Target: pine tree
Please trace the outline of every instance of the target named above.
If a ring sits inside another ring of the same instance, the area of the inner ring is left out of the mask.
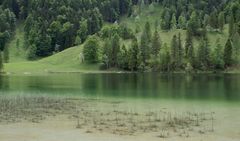
[[[234,17],[232,12],[231,12],[229,24],[229,37],[232,37],[235,31],[235,22]]]
[[[219,28],[222,32],[223,31],[225,23],[225,21],[224,12],[220,12],[219,16],[218,17],[218,22]]]
[[[2,51],[0,51],[0,73],[3,72],[3,64]]]
[[[216,11],[215,11],[211,13],[210,16],[210,24],[212,28],[217,29],[218,27],[218,16]]]
[[[140,54],[142,62],[145,65],[147,65],[147,61],[150,57],[150,52],[152,51],[150,51],[151,35],[151,29],[150,24],[148,21],[145,25],[145,28],[143,32],[141,37],[140,50],[141,51]]]
[[[179,33],[178,36],[178,45],[177,43],[178,49],[178,56],[177,63],[177,67],[181,68],[181,67],[183,64],[183,53],[184,55],[183,50],[181,37],[181,33]]]
[[[198,55],[197,53],[198,57],[198,62],[199,62],[198,64],[200,68],[200,69],[205,70],[207,70],[208,66],[209,68],[210,60],[210,52],[208,42],[207,40],[203,38],[200,43],[198,50]]]
[[[171,25],[171,29],[173,29],[173,30],[177,28],[177,24],[176,15],[174,13],[172,16]]]
[[[159,34],[157,30],[155,30],[152,41],[152,55],[153,53],[154,57],[157,57],[159,54],[161,47],[161,40]]]
[[[194,12],[196,11],[192,12],[190,19],[188,22],[188,28],[187,26],[188,30],[193,34],[191,35],[195,35],[197,32],[197,31],[200,27],[200,23],[199,18],[196,12]]]
[[[172,39],[171,46],[171,65],[173,70],[175,70],[177,66],[178,52],[179,54],[178,50],[178,46],[177,37],[175,34]]]
[[[181,15],[179,18],[178,23],[178,27],[182,29],[186,29],[186,20],[185,16]]]
[[[223,53],[223,48],[221,44],[220,45],[220,40],[219,37],[216,41],[216,48],[215,46],[213,54],[213,58],[212,61],[213,59],[214,69],[218,69],[216,70],[220,69],[220,70],[224,68]]]
[[[3,55],[4,63],[8,63],[9,61],[9,50],[8,46],[5,46],[3,53]]]
[[[118,57],[120,52],[120,38],[118,34],[116,34],[112,37],[111,42],[111,50],[110,63],[111,67],[118,67],[119,63],[118,65],[118,59],[119,61]]]
[[[232,35],[232,40],[233,54],[233,58],[232,56],[234,63],[235,64],[240,64],[240,36],[238,32],[235,32],[233,36]]]
[[[190,60],[194,57],[193,52],[194,54],[193,49],[193,40],[192,35],[190,31],[187,31],[186,39],[185,46],[185,55],[188,60]]]
[[[132,41],[131,46],[132,46],[130,50],[130,56],[129,63],[129,67],[131,71],[137,70],[139,63],[138,64],[139,58],[139,50],[137,38],[134,38]]]
[[[145,26],[144,31],[146,34],[147,39],[146,37],[146,39],[149,44],[151,42],[152,34],[151,30],[151,26],[149,22],[146,22]]]
[[[224,53],[224,60],[225,66],[226,68],[231,66],[233,63],[232,58],[233,50],[232,43],[230,39],[231,38],[229,38],[225,46]]]

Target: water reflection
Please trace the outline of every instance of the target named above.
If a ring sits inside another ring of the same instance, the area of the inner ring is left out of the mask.
[[[234,74],[197,74],[193,75],[177,74],[173,74],[169,75],[165,74],[152,73],[150,74],[72,74],[58,75],[36,76],[0,76],[0,94],[7,94],[16,93],[20,91],[23,93],[37,94],[41,93],[52,94],[69,94],[78,95],[101,96],[120,97],[139,98],[160,98],[183,99],[219,100],[218,99],[229,101],[240,100],[240,75]]]

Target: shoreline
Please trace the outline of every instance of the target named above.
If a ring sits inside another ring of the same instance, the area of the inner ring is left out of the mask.
[[[233,115],[228,115],[229,117],[225,120],[224,114],[225,108],[217,106],[216,108],[210,109],[203,108],[190,110],[183,108],[188,105],[183,106],[183,107],[177,104],[177,110],[171,103],[142,103],[129,103],[126,101],[115,101],[100,99],[72,98],[70,97],[66,98],[39,96],[21,96],[17,97],[5,96],[1,96],[0,109],[0,139],[7,141],[11,141],[21,136],[21,140],[27,141],[36,140],[53,141],[53,136],[56,141],[63,141],[67,139],[73,140],[73,136],[79,139],[83,137],[88,141],[106,140],[107,137],[117,141],[130,141],[136,138],[155,141],[162,139],[168,141],[172,140],[185,141],[185,140],[198,141],[202,139],[207,139],[210,141],[214,141],[218,139],[225,138],[226,141],[235,141],[240,135],[237,131],[237,125],[233,123],[235,119],[231,119]],[[49,131],[52,135],[48,134],[43,131]],[[233,111],[237,108],[235,107],[229,111]],[[133,108],[138,105],[141,107]],[[223,122],[224,120],[224,124],[219,124]],[[63,138],[59,138],[63,135]]]
[[[218,72],[210,71],[203,72],[203,71],[187,73],[189,72],[140,72],[122,71],[100,71],[96,70],[98,71],[93,70],[95,71],[52,71],[34,72],[4,72],[0,73],[0,75],[38,75],[55,74],[152,74],[150,73],[154,74],[156,73],[161,74],[165,74],[169,75],[174,74],[187,74],[191,75],[200,74],[240,74],[240,71],[222,71]]]

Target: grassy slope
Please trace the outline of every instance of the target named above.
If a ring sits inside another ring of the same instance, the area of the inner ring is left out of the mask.
[[[26,50],[24,46],[23,30],[22,26],[18,26],[14,39],[9,43],[10,51],[10,63],[5,65],[5,71],[12,73],[24,73],[28,72],[35,73],[42,73],[51,71],[56,72],[64,72],[68,71],[73,72],[82,72],[95,71],[93,72],[99,71],[99,65],[89,65],[80,63],[79,59],[79,55],[82,51],[82,45],[70,48],[64,51],[49,57],[36,61],[26,61]],[[159,16],[161,12],[161,7],[155,7],[154,12],[150,12],[148,8],[145,8],[143,12],[140,15],[138,19],[131,17],[122,17],[121,22],[126,24],[135,31],[137,23],[142,29],[147,20],[151,23],[153,32],[155,21],[159,19]],[[165,43],[170,44],[173,35],[176,34],[181,33],[183,42],[184,44],[185,36],[185,30],[174,30],[167,32],[163,31],[159,29],[162,42]],[[226,27],[223,34],[215,33],[209,33],[210,44],[212,48],[218,38],[220,38],[221,43],[223,47],[227,39],[227,27]],[[20,49],[17,49],[16,44],[18,38],[20,42]],[[125,41],[121,44],[130,45],[130,41]],[[137,33],[137,37],[140,38],[141,33]],[[195,45],[196,47],[199,41],[195,40]]]

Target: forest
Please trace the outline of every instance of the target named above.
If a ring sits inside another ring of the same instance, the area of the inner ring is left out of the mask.
[[[223,71],[232,68],[239,68],[240,64],[240,0],[100,0],[102,1],[94,0],[0,0],[0,69],[3,70],[3,64],[9,62],[9,46],[6,45],[14,36],[16,28],[22,23],[24,27],[24,42],[27,55],[27,59],[32,61],[53,55],[64,50],[74,46],[83,45],[83,57],[84,63],[91,64],[101,64],[99,69],[106,70],[116,68],[120,70],[131,71],[148,71],[171,72],[177,72],[184,71],[188,72],[201,71]],[[157,19],[154,24],[148,21],[145,22],[143,28],[137,25],[133,28],[121,22],[122,17],[133,18],[137,19],[139,15],[146,7],[150,9],[159,8],[161,12],[159,12]],[[216,43],[210,44],[209,33],[215,33],[222,34],[225,29],[229,30],[224,45],[219,41],[222,39],[216,39]],[[171,43],[167,43],[161,38],[163,32],[176,31],[181,29],[186,32],[180,32],[170,37]]]

